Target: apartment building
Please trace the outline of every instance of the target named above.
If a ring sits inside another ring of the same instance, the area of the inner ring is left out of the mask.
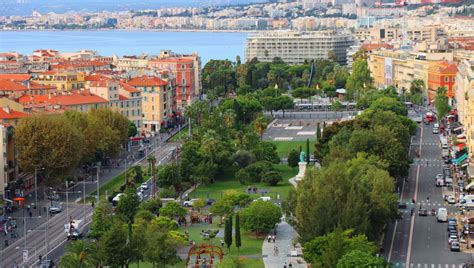
[[[175,76],[176,80],[176,103],[178,111],[185,111],[186,106],[190,105],[196,96],[197,91],[195,87],[199,87],[198,81],[196,81],[195,73],[199,71],[194,64],[194,60],[193,59],[177,57],[161,57],[154,59],[149,62],[149,67],[153,69],[162,70],[167,70]]]
[[[426,86],[425,94],[429,99],[433,99],[436,94],[437,87],[446,86],[448,89],[448,94],[451,98],[453,95],[452,91],[454,83],[453,74],[453,53],[421,53],[398,50],[379,50],[373,52],[369,55],[368,64],[374,81],[374,85],[378,87],[385,87],[390,85],[394,85],[400,89],[409,89],[412,81],[418,79],[423,80]],[[445,81],[447,75],[451,78]]]
[[[55,110],[59,111],[68,110],[75,110],[81,112],[85,112],[99,108],[104,108],[108,106],[108,102],[107,100],[92,93],[86,90],[76,90],[74,91],[67,92],[45,95],[29,95],[27,94],[20,97],[17,101],[23,106],[25,110],[39,112]]]
[[[334,52],[340,64],[346,64],[347,50],[354,42],[351,34],[339,33],[332,31],[323,31],[307,33],[293,32],[281,32],[271,32],[256,34],[250,34],[247,39],[245,51],[245,59],[248,61],[255,58],[263,62],[271,62],[276,57],[280,57],[285,63],[292,64],[303,64],[305,60],[322,59],[328,59],[332,52]]]
[[[455,93],[456,103],[456,107],[458,111],[459,121],[464,125],[466,138],[466,143],[468,148],[468,152],[470,152],[470,157],[474,156],[473,151],[474,153],[474,60],[464,60],[457,66],[458,70],[456,77]]]
[[[402,27],[394,28],[396,27],[373,27],[371,28],[360,28],[356,29],[355,33],[356,39],[360,42],[388,42],[397,41],[401,40],[404,36]],[[407,34],[406,36],[408,40],[418,42],[422,41],[435,42],[440,38],[445,36],[445,32],[441,26],[419,26],[417,27],[409,27],[407,30]]]
[[[137,58],[133,57],[124,57],[122,58],[118,58],[114,60],[115,69],[119,71],[137,71],[146,69],[148,66],[148,59]]]
[[[122,114],[135,124],[138,130],[141,130],[142,104],[142,100],[140,91],[128,85],[117,80],[107,79],[95,81],[90,82],[89,88],[90,92],[108,101],[107,107]]]
[[[47,71],[32,76],[32,81],[40,84],[54,86],[60,91],[68,91],[77,90],[83,88],[85,84],[84,73],[80,72]]]
[[[175,89],[170,82],[158,77],[146,76],[142,76],[140,77],[136,77],[127,82],[127,84],[141,91],[142,99],[142,111],[143,115],[142,126],[142,130],[147,134],[158,132],[161,127],[165,127],[172,116],[173,110],[173,98]]]

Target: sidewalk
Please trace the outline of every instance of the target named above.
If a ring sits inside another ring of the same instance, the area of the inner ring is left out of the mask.
[[[291,263],[294,268],[298,267],[301,268],[307,267],[306,263],[302,257],[296,257],[302,255],[302,251],[301,248],[293,248],[293,240],[297,235],[296,231],[285,221],[283,221],[277,225],[277,232],[276,239],[275,243],[269,242],[267,238],[265,238],[262,249],[262,253],[265,267],[272,268],[283,268],[286,262],[287,267]],[[278,255],[275,255],[274,249],[275,245],[278,247]]]

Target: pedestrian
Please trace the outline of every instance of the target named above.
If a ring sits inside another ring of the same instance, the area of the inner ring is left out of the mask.
[[[287,268],[287,264],[286,261],[283,267],[283,268]]]
[[[275,243],[276,238],[275,234],[272,238],[273,243]]]
[[[271,235],[269,235],[267,241],[268,239],[269,244],[270,243],[272,238]]]
[[[288,266],[290,268],[294,267],[293,266],[291,262],[290,262]]]
[[[33,212],[29,211],[29,217],[32,218],[32,213]]]
[[[220,241],[222,247],[224,247],[224,240],[222,238]]]
[[[93,209],[95,205],[95,204],[93,200],[92,199],[91,206]]]
[[[29,213],[31,206],[30,205],[27,205],[27,210]]]

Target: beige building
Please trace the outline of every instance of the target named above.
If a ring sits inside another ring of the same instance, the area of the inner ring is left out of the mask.
[[[120,83],[119,81],[110,79],[103,79],[105,80],[92,81],[89,88],[90,92],[108,101],[107,106],[113,110],[118,111],[136,125],[136,126],[140,131],[141,125],[142,108],[141,92],[131,86],[124,83]]]
[[[372,28],[360,28],[356,29],[355,34],[357,40],[362,43],[367,41],[374,42],[386,42],[402,40],[403,36],[403,28],[387,27],[374,27]],[[407,29],[407,39],[413,41],[419,42],[420,41],[436,42],[441,37],[445,36],[444,30],[439,26],[422,26],[418,27],[411,27]]]
[[[135,71],[147,69],[148,65],[148,60],[146,59],[137,58],[129,57],[125,57],[123,58],[119,58],[115,60],[114,61],[114,65],[116,66],[116,70],[121,71]]]
[[[142,76],[140,77],[136,77],[127,82],[127,84],[141,91],[142,99],[142,111],[143,115],[142,130],[147,134],[158,132],[161,127],[165,126],[170,119],[172,114],[173,108],[175,104],[173,98],[174,94],[172,85],[169,82],[157,77],[147,76]]]
[[[469,156],[472,157],[474,156],[474,137],[473,133],[474,129],[474,60],[469,61],[464,59],[458,66],[458,72],[456,78],[455,91],[455,95],[457,106],[458,113],[459,117],[459,121],[464,125],[466,138],[466,142],[468,147]]]
[[[39,74],[32,77],[31,81],[33,81],[39,84],[54,86],[60,91],[70,91],[79,89],[84,88],[85,82],[84,73],[80,72],[72,72],[52,71],[48,71]]]

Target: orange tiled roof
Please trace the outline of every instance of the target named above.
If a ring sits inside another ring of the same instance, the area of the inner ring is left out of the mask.
[[[183,64],[184,63],[193,63],[193,61],[192,59],[184,58],[171,57],[169,58],[156,58],[150,61],[153,62],[166,62],[179,63]]]
[[[122,81],[120,81],[120,86],[125,90],[132,93],[137,93],[141,92],[141,91],[126,83]]]
[[[88,91],[74,91],[69,94],[59,95],[52,95],[54,96],[46,95],[29,95],[27,94],[22,96],[17,100],[21,104],[37,104],[42,103],[57,104],[65,106],[70,106],[86,104],[105,103],[109,102],[107,100],[92,93]]]
[[[16,119],[23,118],[28,116],[28,114],[22,112],[16,111],[12,109],[9,109],[9,112],[5,111],[5,109],[1,108],[0,109],[0,119]]]
[[[35,83],[37,82],[30,81],[29,84],[30,82],[29,88],[33,90],[42,90],[42,89],[46,90],[51,89],[51,90],[55,90],[58,88],[55,86],[50,85]]]
[[[119,95],[119,100],[128,100],[130,99],[120,94]]]
[[[363,43],[362,48],[368,51],[372,51],[376,49],[383,48],[393,48],[393,46],[389,44],[381,43],[374,43],[370,44],[364,44]]]
[[[31,77],[31,75],[29,74],[0,74],[0,79],[7,79],[17,81],[25,81],[30,79]]]
[[[28,88],[22,84],[18,82],[10,80],[0,80],[0,91],[26,91]]]
[[[137,77],[132,79],[129,81],[128,82],[129,85],[134,86],[164,86],[168,84],[169,83],[157,77],[147,76],[140,76],[142,77]]]

